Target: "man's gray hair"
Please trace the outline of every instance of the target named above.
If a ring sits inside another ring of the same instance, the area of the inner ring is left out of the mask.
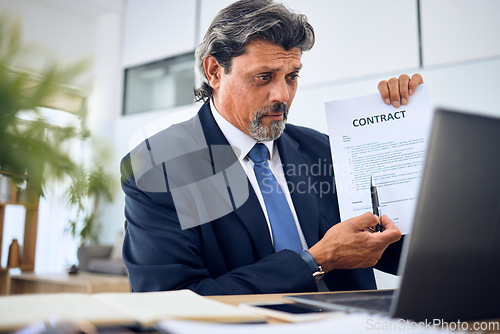
[[[246,45],[253,40],[264,40],[280,46],[287,50],[297,47],[303,52],[311,49],[314,44],[315,39],[313,27],[309,24],[305,15],[292,12],[280,3],[276,3],[271,0],[240,0],[221,10],[210,25],[205,36],[195,52],[196,64],[196,69],[201,81],[201,86],[194,91],[196,101],[208,102],[213,93],[204,70],[203,63],[205,58],[211,54],[224,69],[225,73],[230,73],[232,59],[244,54]]]

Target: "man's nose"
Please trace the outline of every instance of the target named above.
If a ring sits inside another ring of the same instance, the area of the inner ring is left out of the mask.
[[[284,79],[282,80],[276,80],[271,87],[270,96],[270,102],[273,103],[277,103],[277,102],[281,103],[286,102],[288,101],[290,96],[289,92],[289,88],[285,80]]]

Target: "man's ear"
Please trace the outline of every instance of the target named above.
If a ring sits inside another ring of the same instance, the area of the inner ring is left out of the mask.
[[[209,82],[212,89],[218,89],[220,84],[221,73],[223,70],[223,68],[218,62],[211,54],[204,59],[203,66],[207,77]]]

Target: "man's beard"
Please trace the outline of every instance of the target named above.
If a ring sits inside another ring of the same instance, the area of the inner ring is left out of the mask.
[[[251,137],[260,142],[263,141],[272,141],[278,139],[281,135],[285,128],[288,113],[289,109],[287,103],[278,103],[273,105],[267,106],[257,109],[254,113],[253,119],[248,128]],[[262,118],[266,115],[272,114],[274,113],[282,113],[283,115],[282,119],[277,121],[272,121],[270,125],[267,127],[262,124]]]

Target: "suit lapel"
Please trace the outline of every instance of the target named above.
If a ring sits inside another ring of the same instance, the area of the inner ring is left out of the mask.
[[[255,246],[258,256],[263,257],[272,254],[274,251],[266,220],[259,202],[251,184],[247,178],[248,198],[241,206],[236,207],[235,213],[247,230]],[[210,151],[216,146],[229,146],[228,142],[214,119],[208,104],[204,104],[198,113],[206,141]],[[235,167],[241,170],[237,173],[242,173],[246,175],[243,169],[237,160],[236,156],[233,152],[234,159],[237,163]],[[230,187],[228,190],[233,191],[240,187]],[[212,166],[216,165],[215,161],[211,161]],[[237,195],[231,194],[233,198]],[[214,156],[211,152],[212,160]]]
[[[290,192],[297,216],[309,248],[319,240],[320,232],[318,204],[316,197],[318,189],[314,179],[311,175],[311,167],[315,162],[302,152],[302,150],[298,143],[288,135],[285,131],[277,141],[277,145]]]

